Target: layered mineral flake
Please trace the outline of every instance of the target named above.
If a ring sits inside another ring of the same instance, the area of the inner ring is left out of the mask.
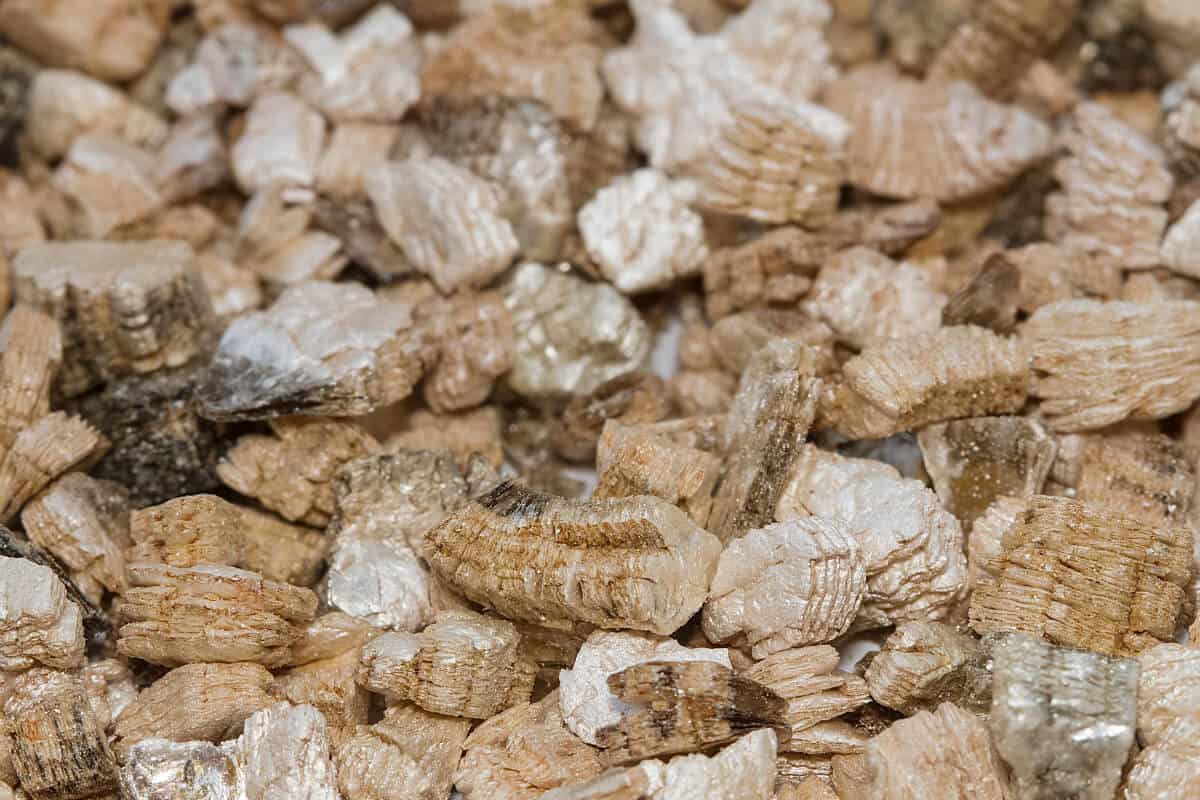
[[[371,726],[359,726],[355,733],[335,747],[338,787],[344,798],[367,797],[383,800],[442,800],[449,795],[470,725],[469,720],[433,714],[411,704],[398,704],[387,709],[382,719]]]
[[[242,564],[245,542],[241,527],[241,515],[234,505],[214,495],[193,495],[180,497],[159,505],[135,511],[131,514],[129,534],[133,544],[130,556],[131,561],[157,561],[176,567],[190,567],[203,563],[236,566]]]
[[[248,800],[290,800],[295,797],[310,800],[338,800],[335,766],[331,758],[331,745],[325,721],[319,711],[309,705],[298,705],[282,702],[255,713],[247,719],[242,736],[225,748],[240,765],[244,781],[244,797]]]
[[[132,800],[175,800],[183,793],[191,792],[208,800],[239,800],[244,797],[241,769],[233,755],[225,749],[206,741],[176,742],[164,739],[148,738],[139,742],[131,748],[120,771],[120,788]]]
[[[1137,735],[1143,750],[1134,757],[1126,778],[1124,796],[1130,800],[1147,800],[1158,797],[1183,796],[1200,780],[1200,681],[1200,649],[1168,643],[1147,650],[1138,657],[1141,669],[1137,692]]]
[[[0,557],[0,667],[6,670],[23,670],[38,664],[64,670],[82,666],[84,659],[84,636],[80,609],[68,596],[64,585],[50,568],[22,558]]]
[[[973,637],[960,633],[950,624],[939,622],[904,622],[885,641],[881,651],[873,655],[864,673],[872,698],[880,704],[909,715],[922,710],[932,711],[943,702],[950,702],[965,710],[983,714],[989,709],[992,687],[992,675],[989,666],[990,648],[984,647]]]
[[[745,676],[769,689],[786,702],[783,719],[801,753],[804,749],[803,742],[826,723],[864,706],[871,700],[866,681],[857,675],[838,669],[839,652],[830,645],[815,645],[777,652],[754,664],[744,671]],[[786,750],[793,745],[781,740],[780,748]],[[817,751],[827,756],[829,750],[822,748]]]

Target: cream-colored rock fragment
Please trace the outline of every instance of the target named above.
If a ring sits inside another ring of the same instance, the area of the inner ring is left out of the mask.
[[[164,205],[164,199],[155,186],[154,173],[155,168],[154,157],[148,152],[129,144],[115,134],[86,134],[75,139],[53,177],[52,184],[63,196],[73,212],[72,227],[78,238],[100,239],[108,237],[116,228],[143,220],[155,213]]]
[[[340,200],[365,197],[365,180],[368,174],[385,164],[398,137],[395,126],[376,123],[349,122],[336,125],[318,164],[316,178],[316,188],[321,194]]]
[[[1192,532],[1188,528],[1150,525],[1112,509],[1065,498],[1037,496],[1002,537],[1000,556],[988,566],[995,577],[976,586],[971,598],[970,624],[977,633],[1016,631],[1038,636],[1054,643],[1111,655],[1133,655],[1172,637],[1192,567]]]
[[[1130,431],[1118,433],[1085,436],[1078,459],[1078,472],[1071,484],[1076,499],[1110,507],[1156,526],[1188,526],[1191,515],[1196,473],[1192,459],[1185,445],[1165,435]]]
[[[1200,169],[1200,99],[1200,70],[1191,65],[1179,80],[1167,85],[1161,95],[1162,125],[1162,145],[1172,168],[1182,177],[1195,176]],[[1152,0],[1146,6],[1166,4]],[[1200,45],[1200,35],[1196,42]]]
[[[507,376],[507,383],[517,394],[533,399],[560,399],[570,395],[590,393],[606,381],[635,371],[642,366],[650,350],[650,331],[630,301],[606,283],[589,283],[574,275],[536,263],[528,262],[518,266],[504,289],[506,304],[518,333],[513,367]]]
[[[1064,190],[1046,198],[1046,231],[1048,238],[1085,252],[1100,254],[1116,260],[1126,269],[1148,269],[1160,264],[1159,248],[1168,217],[1164,204],[1171,192],[1174,182],[1161,149],[1102,106],[1094,103],[1083,103],[1076,107],[1072,118],[1073,124],[1064,135],[1064,142],[1070,154],[1057,162],[1053,172]]]
[[[920,797],[970,797],[982,800],[1003,800],[1010,796],[1004,768],[993,748],[985,722],[950,703],[943,703],[934,713],[924,711],[896,723],[869,741],[866,752],[866,761],[870,779],[870,797],[885,800]]]
[[[382,720],[370,726],[359,726],[356,733],[335,748],[339,789],[346,798],[374,798],[378,800],[442,800],[449,795],[470,724],[469,720],[433,714],[409,703],[388,707]]]
[[[537,667],[519,652],[520,635],[510,622],[464,611],[442,612],[421,634],[389,633],[382,635],[364,647],[359,680],[369,689],[394,699],[411,701],[428,711],[454,716],[485,719],[515,704],[528,701]]]
[[[602,627],[640,629],[669,635],[701,607],[721,548],[717,539],[697,526],[683,512],[659,499],[648,497],[587,502],[566,500],[505,483],[468,504],[425,535],[426,556],[433,570],[457,591],[512,618],[560,628],[582,621]],[[478,538],[483,529],[490,531],[486,540]]]
[[[246,720],[243,734],[226,748],[234,756],[244,774],[244,797],[248,800],[340,800],[336,785],[336,769],[331,757],[331,746],[325,721],[319,711],[308,705],[296,706],[283,702],[257,712]]]
[[[371,695],[357,680],[360,663],[361,648],[350,648],[345,652],[292,667],[276,676],[273,692],[295,705],[308,704],[316,708],[325,717],[331,740],[337,745],[353,735],[359,726],[367,724],[371,708]]]
[[[317,166],[325,140],[325,123],[321,115],[307,106],[302,100],[287,92],[274,92],[257,98],[247,113],[245,129],[231,149],[231,161],[234,175],[243,191],[249,194],[277,183],[293,187],[310,188],[315,185]]]
[[[45,241],[46,235],[43,223],[37,212],[36,201],[29,183],[21,175],[3,169],[0,173],[0,249],[10,260],[25,246]],[[30,123],[27,117],[25,124],[28,128]]]
[[[1160,419],[1188,408],[1200,395],[1200,381],[1190,366],[1200,357],[1200,329],[1197,325],[1197,302],[1175,300],[1140,303],[1071,300],[1054,303],[1039,309],[1022,328],[1022,336],[1031,355],[1034,374],[1032,393],[1042,401],[1041,410],[1051,427],[1059,431],[1077,431],[1099,428],[1127,419]]]
[[[781,91],[792,101],[811,100],[837,73],[826,29],[838,4],[819,0],[765,0],[765,2],[741,3],[748,10],[728,20],[719,34],[728,47],[744,61],[759,81]]]
[[[707,661],[731,667],[728,651],[724,649],[690,648],[680,645],[673,640],[648,634],[628,631],[596,631],[588,636],[575,658],[572,668],[559,673],[559,706],[564,722],[571,732],[588,744],[598,744],[597,734],[601,728],[617,723],[628,707],[611,692],[607,683],[608,677],[636,664],[657,661],[679,663],[693,661]]]
[[[947,623],[915,621],[902,623],[885,641],[882,650],[874,655],[866,669],[865,676],[872,698],[880,704],[909,715],[922,710],[931,711],[943,702],[950,702],[965,710],[983,713],[990,707],[992,679],[987,654],[973,637],[959,633]]]
[[[997,104],[966,83],[920,83],[898,76],[890,66],[874,64],[858,68],[829,86],[825,98],[828,107],[848,121],[852,131],[847,143],[846,160],[850,182],[874,193],[897,198],[931,197],[943,202],[961,200],[1003,187],[1023,171],[1050,154],[1053,144],[1050,128],[1039,119],[1015,107]]]
[[[130,516],[130,535],[133,545],[129,555],[131,561],[156,561],[175,567],[190,567],[205,563],[238,566],[242,563],[245,543],[241,528],[241,515],[236,507],[214,495],[193,495],[180,497],[159,505],[135,511]]]
[[[801,307],[809,314],[826,322],[833,329],[841,343],[860,350],[888,339],[934,333],[940,328],[942,309],[947,299],[932,283],[926,272],[907,262],[897,263],[877,251],[863,247],[853,247],[835,255],[825,263]]]
[[[857,543],[866,567],[867,588],[855,627],[876,627],[912,619],[938,619],[944,617],[961,594],[967,568],[962,553],[962,533],[957,520],[942,507],[936,496],[919,481],[903,478],[896,469],[880,461],[842,457],[805,444],[793,464],[788,482],[776,506],[776,519],[787,520],[812,515],[842,520]]]
[[[117,646],[121,654],[168,666],[200,662],[229,663],[247,661],[276,667],[290,660],[290,645],[300,637],[300,627],[314,618],[318,599],[310,590],[266,580],[254,573],[222,565],[204,565],[188,568],[176,568],[142,561],[129,566],[128,576],[131,586],[116,604],[116,613],[122,621]]]
[[[254,194],[242,210],[238,225],[237,246],[239,260],[266,282],[287,286],[318,280],[334,280],[346,266],[348,259],[342,252],[342,241],[335,236],[323,231],[308,229],[312,219],[312,198],[280,183],[275,183]]]
[[[104,728],[108,731],[114,721],[137,696],[138,688],[135,684],[131,669],[125,661],[115,658],[92,659],[78,674],[82,679],[93,711]]]
[[[302,59],[278,34],[266,27],[236,22],[211,29],[195,51],[192,62],[173,77],[167,87],[165,102],[177,114],[186,115],[213,108],[219,109],[229,105],[243,107],[250,105],[256,98],[284,89],[294,82],[303,67]]]
[[[923,334],[877,343],[843,365],[841,379],[826,390],[818,418],[845,436],[857,439],[880,438],[950,419],[1017,412],[1024,405],[1031,377],[1026,345],[1020,339],[1000,337],[986,329],[970,326],[954,326]]]
[[[331,543],[321,530],[288,523],[268,513],[264,513],[248,507],[237,507],[243,541],[241,564],[247,569],[261,574],[265,579],[302,586],[310,586],[315,583],[325,565]]]
[[[214,664],[197,663],[182,666],[172,670],[141,691],[116,719],[113,727],[114,749],[124,759],[132,746],[145,739],[156,738],[179,742],[195,740],[218,742],[240,735],[245,718],[276,703],[270,693],[273,678],[267,670],[258,664],[244,663]]]
[[[1123,797],[1127,800],[1147,800],[1185,793],[1200,780],[1200,650],[1168,642],[1149,649],[1138,656],[1141,669],[1137,691],[1137,733],[1142,749],[1133,760],[1127,775]]]
[[[716,321],[734,312],[767,306],[792,306],[811,289],[814,277],[834,251],[834,243],[821,234],[811,233],[795,227],[785,227],[770,231],[745,243],[713,250],[701,265],[705,295],[705,314],[708,319]]]
[[[861,677],[837,669],[839,658],[837,651],[830,645],[815,645],[777,652],[758,662],[744,672],[747,677],[769,688],[786,701],[784,720],[798,743],[805,741],[805,733],[828,721],[833,720],[870,702],[867,684]],[[781,750],[787,750],[791,745],[781,742]]]
[[[199,791],[206,800],[239,800],[244,797],[240,765],[229,751],[208,742],[174,742],[164,739],[151,738],[140,741],[129,750],[120,773],[121,791],[131,800],[177,800],[180,792]]]
[[[670,415],[672,410],[665,381],[651,372],[637,372],[608,381],[587,395],[577,395],[568,401],[559,418],[552,426],[551,439],[555,450],[566,459],[586,462],[595,458],[599,439],[607,422],[612,421],[624,424],[653,424]]]
[[[63,361],[63,343],[59,326],[53,318],[25,305],[18,305],[6,315],[0,329],[0,408],[3,412],[0,422],[0,453],[7,451],[21,432],[33,422],[49,413],[51,386]]]
[[[74,71],[49,69],[37,72],[31,85],[26,123],[26,133],[35,151],[48,159],[58,158],[65,154],[74,140],[84,133],[115,133],[136,146],[153,147],[163,142],[168,132],[167,123],[153,112],[131,101],[123,94],[106,84]]]
[[[119,594],[125,587],[125,551],[129,544],[129,492],[114,482],[93,479],[83,473],[73,472],[62,477],[27,504],[21,514],[22,525],[31,542],[57,559],[69,570],[76,585],[93,603],[100,604],[104,590]]]
[[[372,172],[365,178],[365,188],[385,229],[417,269],[430,277],[442,292],[448,293],[460,287],[480,287],[507,268],[520,247],[506,213],[507,196],[499,185],[483,179],[444,159],[434,157],[390,163]]]
[[[856,617],[867,586],[866,569],[857,542],[839,519],[809,516],[767,525],[731,542],[720,557],[703,613],[703,625],[706,636],[716,643],[742,637],[756,659],[791,647],[829,642],[844,633]]]
[[[72,669],[84,664],[84,636],[79,606],[69,599],[63,584],[49,568],[24,559],[0,557],[0,668],[11,671],[27,669],[39,663],[58,669]]]
[[[86,469],[95,463],[108,447],[108,441],[79,417],[68,416],[60,411],[44,416],[32,423],[17,435],[0,462],[0,523],[7,523],[14,519],[26,503],[60,476],[76,468]]]
[[[673,181],[657,170],[643,169],[619,178],[598,193],[579,211],[578,225],[588,252],[605,278],[624,293],[630,294],[664,288],[677,280],[697,274],[708,253],[702,218],[687,207],[695,196],[693,184]]]
[[[220,120],[218,114],[200,112],[175,122],[157,154],[154,169],[154,178],[159,192],[169,203],[191,198],[217,186],[230,177],[229,155],[219,127]]]
[[[374,9],[338,34],[316,22],[285,27],[283,37],[304,56],[312,70],[300,77],[299,91],[308,102],[334,121],[356,120],[378,122],[397,122],[420,97],[421,91],[417,70],[421,55],[410,21],[397,10],[387,5],[377,5]]]
[[[1200,201],[1192,204],[1178,220],[1174,222],[1167,231],[1162,243],[1160,253],[1162,263],[1177,274],[1195,278],[1200,276],[1200,206]]]
[[[239,317],[225,330],[197,398],[200,414],[218,420],[270,418],[292,413],[360,415],[407,397],[419,379],[422,370],[410,306],[380,298],[360,283],[309,282],[285,290],[269,310]]]
[[[319,589],[323,600],[331,607],[364,619],[375,627],[404,631],[417,631],[430,622],[438,610],[456,607],[455,594],[447,590],[429,571],[415,551],[402,540],[375,538],[352,532],[339,535],[330,552],[327,571]]]
[[[769,345],[793,349],[806,345],[811,349],[804,357],[805,369],[815,375],[824,376],[834,371],[838,363],[834,351],[835,334],[828,325],[800,311],[767,307],[736,313],[718,320],[710,329],[710,339],[716,362],[731,375],[740,377],[747,371],[753,357]]]
[[[358,652],[366,642],[378,635],[379,631],[360,618],[337,611],[329,611],[317,617],[305,627],[300,638],[293,644],[291,664],[298,665],[335,657],[351,651]]]
[[[1122,293],[1122,272],[1118,263],[1101,256],[1088,254],[1062,245],[1038,242],[1015,250],[1006,251],[1005,256],[1017,267],[1019,274],[1018,309],[1031,313],[1043,306],[1061,300],[1090,297],[1105,300],[1118,299]]]
[[[50,66],[80,69],[100,79],[113,82],[123,82],[133,79],[146,69],[164,37],[170,18],[171,4],[162,0],[138,3],[127,0],[97,0],[83,9],[62,0],[15,0],[0,7],[0,31],[6,38]]]
[[[426,337],[426,344],[434,350],[423,387],[423,395],[429,407],[439,414],[471,408],[487,400],[497,379],[512,367],[515,348],[515,336],[511,315],[499,293],[459,291],[449,298],[437,297],[416,307],[415,313]]]

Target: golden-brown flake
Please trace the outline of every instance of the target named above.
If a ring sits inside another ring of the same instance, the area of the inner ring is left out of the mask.
[[[428,404],[437,414],[473,408],[487,400],[496,379],[510,369],[514,360],[515,342],[512,319],[501,295],[494,291],[482,292],[459,291],[449,298],[437,297],[417,306],[414,311],[429,347],[436,348],[432,363],[428,365],[422,394]]]
[[[19,254],[13,263],[14,287],[17,301],[34,306],[57,319],[62,327],[64,365],[55,384],[64,397],[77,395],[99,382],[133,374],[143,374],[166,367],[176,367],[205,352],[211,343],[212,307],[202,281],[191,266],[192,252],[186,244],[163,241],[117,243],[88,241],[47,243],[30,246]]]
[[[26,672],[14,679],[11,694],[4,703],[5,724],[14,732],[12,759],[22,790],[35,800],[74,800],[114,792],[117,782],[116,761],[104,734],[103,726],[92,711],[83,683],[77,675],[38,668]]]
[[[999,497],[975,521],[971,529],[967,544],[968,562],[968,575],[967,582],[972,591],[978,586],[995,578],[1000,570],[1004,536],[1028,510],[1029,498]]]
[[[742,636],[756,659],[791,647],[829,642],[846,632],[857,615],[866,587],[866,572],[857,542],[839,520],[809,516],[769,525],[730,542],[720,558],[703,613],[703,628],[708,639],[720,643]]]
[[[810,289],[814,276],[834,250],[834,244],[826,236],[794,227],[782,227],[768,232],[745,243],[715,250],[703,261],[702,272],[705,294],[705,315],[715,321],[732,313],[772,305],[785,306],[792,305]]]
[[[767,687],[786,701],[784,720],[795,738],[803,740],[802,734],[827,721],[833,720],[870,702],[867,684],[861,677],[837,669],[839,655],[833,647],[828,645],[816,645],[778,652],[755,664],[744,672],[747,677]],[[787,750],[789,745],[782,743],[782,749]]]
[[[596,122],[605,89],[598,70],[602,54],[600,29],[577,3],[557,3],[541,10],[500,7],[472,17],[456,29],[421,70],[421,87],[424,94],[480,94],[493,92],[514,97],[531,97],[544,103],[561,119],[582,130],[590,130]]]
[[[962,325],[975,325],[993,330],[1001,334],[1009,334],[1014,327],[1021,294],[1021,271],[1004,253],[994,253],[984,259],[979,271],[957,292],[949,299],[942,311],[942,323],[947,326]]]
[[[31,423],[49,413],[51,385],[62,362],[62,340],[58,324],[50,317],[28,306],[18,305],[7,314],[0,329],[0,429],[0,453],[7,451],[20,433]]]
[[[698,751],[729,742],[758,728],[784,728],[785,701],[772,690],[721,665],[706,661],[677,662],[657,661],[634,665],[608,677],[609,689],[624,703],[635,706],[634,710],[625,713],[616,724],[602,728],[597,732],[598,742],[610,763],[622,764],[662,755],[670,755]]]
[[[40,664],[60,669],[70,669],[84,664],[84,635],[79,606],[69,599],[64,585],[50,568],[22,558],[0,557],[0,668],[11,671],[22,670]]]
[[[1143,749],[1135,758],[1128,772],[1123,796],[1129,800],[1151,800],[1185,793],[1200,780],[1200,650],[1169,643],[1150,648],[1139,656],[1141,671],[1137,691],[1137,731]]]
[[[365,643],[379,634],[379,630],[360,618],[338,611],[330,611],[317,617],[305,627],[299,639],[293,644],[291,664],[298,665],[335,657],[352,650],[358,652]]]
[[[330,419],[290,417],[270,420],[273,436],[251,434],[241,437],[217,467],[217,475],[229,487],[260,502],[286,519],[323,527],[330,521],[334,508],[333,478],[342,466],[377,449],[379,444],[370,435],[352,423]]]
[[[565,500],[505,483],[455,513],[424,537],[430,566],[452,587],[510,617],[558,628],[580,620],[604,627],[619,627],[670,633],[679,628],[702,604],[720,549],[717,539],[696,526],[682,511],[654,497],[587,502]]]
[[[1160,259],[1159,248],[1167,221],[1167,213],[1163,205],[1171,193],[1173,181],[1161,149],[1102,106],[1094,103],[1081,103],[1074,111],[1071,126],[1064,135],[1064,142],[1070,154],[1057,162],[1053,172],[1064,190],[1046,198],[1046,230],[1048,238],[1084,252],[1104,255],[1116,260],[1126,269],[1143,269],[1158,266]]]
[[[931,197],[941,201],[963,200],[1002,187],[1024,170],[1049,154],[1052,146],[1051,130],[1043,122],[1019,109],[990,101],[969,83],[920,83],[898,76],[886,66],[872,65],[858,68],[827,88],[826,103],[850,123],[852,131],[845,151],[850,182],[883,196],[905,198]]]
[[[130,747],[143,739],[159,738],[180,742],[199,740],[218,742],[239,736],[245,719],[255,712],[273,705],[275,700],[270,694],[273,678],[267,670],[258,664],[246,663],[211,664],[197,663],[182,666],[172,670],[141,691],[116,719],[113,728],[113,748],[123,759]]]
[[[1200,374],[1193,367],[1200,355],[1200,304],[1181,300],[1140,303],[1068,300],[1041,307],[1022,328],[1022,336],[1031,355],[1034,374],[1032,393],[1041,400],[1041,411],[1050,426],[1059,431],[1077,431],[1099,428],[1127,419],[1160,419],[1188,408],[1200,395]]]
[[[129,492],[119,484],[109,481],[97,480],[79,472],[72,472],[62,477],[27,504],[21,514],[22,525],[31,542],[57,559],[71,574],[72,580],[90,601],[99,605],[104,589],[119,594],[125,587],[125,551],[129,544]]]
[[[872,698],[880,704],[910,716],[922,710],[931,711],[943,702],[950,702],[965,710],[983,713],[991,706],[991,679],[987,655],[974,638],[960,633],[945,622],[903,622],[885,641],[882,650],[874,655],[866,669],[865,676]]]
[[[577,395],[568,402],[552,432],[555,449],[565,458],[575,461],[590,461],[597,457],[597,443],[608,423],[632,426],[654,423],[666,417],[671,410],[665,384],[659,376],[646,372],[635,372],[606,382],[588,394]],[[603,470],[597,462],[597,471]]]
[[[980,718],[949,703],[944,703],[934,712],[923,711],[899,722],[870,740],[866,752],[866,763],[870,779],[868,796],[880,800],[899,800],[918,797],[969,797],[981,800],[1004,800],[1009,794],[1004,768],[993,748],[986,725]]]
[[[1184,527],[1151,526],[1112,509],[1064,498],[1038,496],[1031,500],[1028,509],[1002,537],[1002,552],[995,566],[995,578],[976,587],[971,599],[970,616],[972,629],[981,634],[996,631],[1021,631],[1056,643],[1111,655],[1132,655],[1172,636],[1191,572],[1192,532]]]
[[[297,666],[277,674],[273,691],[295,705],[308,704],[320,711],[325,717],[330,737],[336,745],[354,734],[357,726],[367,725],[371,702],[370,693],[357,682],[361,648],[351,648],[345,652]]]
[[[251,571],[259,573],[266,579],[301,586],[313,586],[324,567],[331,541],[319,530],[303,526],[290,524],[270,514],[247,507],[237,507],[243,541],[241,565]]]
[[[108,447],[108,441],[80,418],[57,411],[42,417],[31,424],[18,434],[0,462],[0,523],[10,522],[29,500],[63,474],[78,467],[86,468],[95,462]]]
[[[442,800],[449,795],[470,724],[468,720],[434,714],[410,704],[398,704],[387,709],[382,720],[370,726],[359,726],[354,734],[335,747],[339,790],[348,798],[371,798],[375,800]]]
[[[1106,505],[1156,526],[1186,526],[1191,511],[1197,471],[1183,445],[1164,435],[1130,431],[1111,435],[1086,436],[1079,462],[1078,476],[1073,485],[1076,499],[1100,505]]]
[[[841,381],[830,386],[822,399],[821,414],[823,421],[845,436],[856,439],[880,438],[950,419],[1017,412],[1024,405],[1030,376],[1027,354],[1021,340],[1003,338],[987,330],[969,325],[941,329],[932,333],[886,341],[869,348],[843,365]]]
[[[339,124],[333,131],[317,167],[316,188],[323,195],[342,201],[365,197],[364,183],[366,175],[387,161],[398,136],[397,128],[392,125],[358,122]]]
[[[429,711],[452,716],[485,719],[515,704],[528,701],[537,667],[519,652],[520,633],[507,621],[464,611],[448,611],[441,614],[421,634],[387,633],[374,640],[363,649],[359,680],[369,689],[397,700],[408,700]]]
[[[976,4],[973,15],[956,29],[929,68],[929,79],[939,81],[968,80],[987,95],[1003,99],[1010,93],[1037,58],[1051,49],[1069,28],[1079,4],[1077,0],[996,0]]]
[[[131,561],[156,561],[175,567],[190,567],[205,563],[238,566],[242,565],[245,542],[241,527],[241,515],[236,507],[216,496],[203,494],[179,497],[159,505],[135,511],[130,515],[130,534],[133,544],[129,557]]]
[[[116,614],[123,620],[116,648],[124,655],[167,666],[201,662],[229,663],[243,661],[279,666],[290,659],[290,647],[301,635],[301,626],[314,618],[318,600],[312,591],[264,579],[255,573],[220,565],[203,565],[184,569],[144,562],[129,565],[128,576],[131,587],[116,605]]]

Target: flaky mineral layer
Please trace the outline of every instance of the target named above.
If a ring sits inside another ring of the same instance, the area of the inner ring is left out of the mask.
[[[79,607],[69,599],[63,584],[50,568],[20,558],[0,557],[0,667],[6,670],[24,670],[38,663],[58,669],[69,669],[81,666],[84,660],[84,635]]]
[[[743,672],[747,677],[770,689],[786,701],[784,720],[800,753],[804,753],[803,743],[808,733],[826,723],[863,706],[871,701],[867,683],[860,676],[837,669],[840,655],[831,645],[815,645],[777,652],[754,664]],[[781,741],[780,747],[786,750],[794,745]],[[820,749],[821,753],[828,754],[828,750]]]
[[[244,796],[240,766],[228,751],[209,742],[175,742],[165,739],[150,738],[140,741],[131,748],[120,771],[121,790],[132,800],[175,800],[184,792],[195,792],[208,800],[241,800]]]
[[[129,555],[131,561],[157,561],[176,567],[189,567],[204,563],[242,566],[245,541],[241,527],[241,515],[236,507],[214,495],[191,495],[176,498],[165,503],[133,512],[130,516],[130,537],[134,545]]]
[[[409,703],[388,707],[382,720],[370,726],[358,726],[354,734],[334,748],[339,788],[345,798],[361,797],[382,800],[442,800],[449,795],[470,724],[469,720],[433,714]]]
[[[1124,795],[1127,800],[1142,800],[1186,794],[1200,779],[1200,649],[1169,643],[1156,646],[1139,655],[1141,670],[1137,691],[1137,727],[1138,739],[1143,748],[1134,759],[1127,776]]]
[[[910,715],[922,710],[931,711],[943,702],[951,702],[965,710],[983,713],[990,705],[992,676],[988,663],[988,654],[973,637],[959,633],[947,623],[914,621],[902,623],[884,643],[882,650],[874,655],[864,674],[873,699],[882,705]]]

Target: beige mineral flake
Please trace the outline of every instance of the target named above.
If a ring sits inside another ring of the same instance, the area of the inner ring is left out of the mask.
[[[873,655],[865,671],[865,677],[872,697],[876,702],[910,716],[922,710],[932,711],[943,702],[951,702],[963,710],[985,713],[990,705],[992,686],[989,653],[973,637],[960,633],[947,623],[915,621],[900,624],[884,642],[881,651]]]
[[[62,582],[48,567],[20,558],[0,557],[0,668],[11,671],[28,669],[38,663],[58,669],[77,668],[84,663],[84,635],[79,607],[69,598]]]

